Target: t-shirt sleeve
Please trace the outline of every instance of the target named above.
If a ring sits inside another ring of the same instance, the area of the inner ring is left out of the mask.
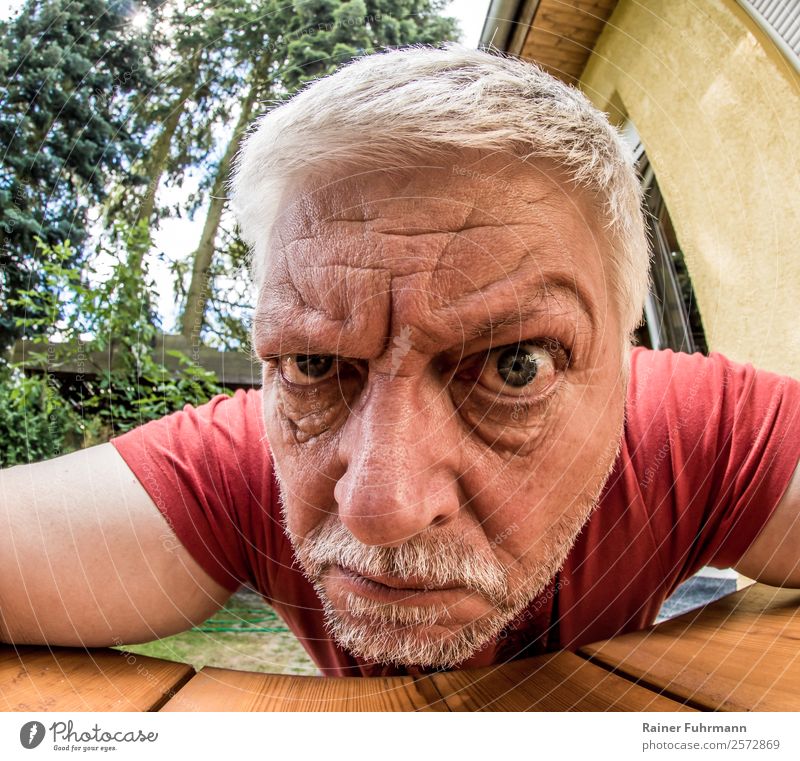
[[[221,395],[198,407],[187,406],[181,411],[143,425],[110,441],[153,500],[184,547],[205,571],[220,584],[232,591],[242,584],[254,585],[253,560],[264,549],[254,546],[254,540],[264,534],[258,524],[271,500],[271,460],[263,429],[259,392],[239,390],[231,397]]]
[[[633,370],[626,427],[631,456],[651,522],[658,553],[664,560],[664,574],[677,583],[705,565],[728,567],[736,564],[765,526],[786,489],[800,457],[800,382],[733,361],[715,352],[708,357],[663,351],[655,352],[639,349],[632,354]]]

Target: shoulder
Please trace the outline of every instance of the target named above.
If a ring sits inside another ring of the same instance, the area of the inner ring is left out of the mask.
[[[689,354],[668,349],[655,351],[641,347],[634,347],[631,352],[631,369],[628,399],[635,402],[647,396],[653,396],[659,392],[679,388],[683,392],[690,391],[697,395],[703,386],[710,387],[717,385],[722,389],[735,377],[744,378],[756,372],[752,365],[734,362],[721,354],[713,352],[707,356],[697,353]]]
[[[689,354],[667,350],[654,351],[636,347],[631,354],[631,369],[627,396],[626,419],[630,433],[637,433],[637,427],[670,426],[674,433],[707,430],[716,423],[728,424],[737,416],[749,416],[769,406],[771,397],[776,393],[782,393],[790,379],[764,371],[756,370],[751,364],[736,362],[721,354],[714,352],[706,356],[699,353]]]
[[[632,534],[652,541],[652,553],[660,560],[662,577],[670,588],[702,566],[712,563],[721,567],[735,563],[764,524],[790,478],[800,454],[800,430],[797,425],[800,406],[800,382],[736,361],[716,352],[708,356],[636,348],[632,350],[624,436],[615,472],[609,482],[604,504],[605,525],[597,530],[601,537],[613,527],[626,526],[619,541]]]
[[[138,462],[171,475],[177,469],[195,474],[204,473],[210,479],[219,479],[224,470],[233,468],[242,472],[263,467],[265,460],[269,460],[262,415],[261,393],[257,390],[236,390],[232,396],[219,395],[200,405],[186,404],[182,410],[150,422],[112,439],[112,443],[131,466]]]
[[[748,535],[744,530],[744,516],[758,524],[776,503],[776,496],[783,492],[800,454],[800,432],[796,426],[800,411],[800,382],[729,358],[716,352],[707,356],[637,349],[632,353],[625,435],[626,450],[644,502],[666,512],[665,526],[674,538],[678,519],[685,520],[691,512],[698,517],[691,525],[716,525],[722,537],[730,532],[726,522],[739,524],[741,543],[727,541],[725,553],[711,550],[718,538],[705,537],[704,560],[734,557]]]
[[[731,422],[734,417],[747,419],[769,413],[770,408],[783,401],[796,401],[800,384],[791,378],[756,368],[751,364],[735,361],[717,352],[712,352],[708,356],[663,350],[657,351],[636,347],[631,351],[631,369],[627,398],[628,420],[634,424],[638,418],[671,417],[679,428],[708,427],[716,418]]]
[[[253,389],[245,390],[239,389],[232,396],[219,395],[200,405],[186,404],[182,410],[169,415],[157,422],[160,428],[172,437],[178,437],[187,445],[227,441],[233,444],[262,439],[264,432],[261,397],[260,391]]]

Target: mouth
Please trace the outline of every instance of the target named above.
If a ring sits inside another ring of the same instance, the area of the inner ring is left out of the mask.
[[[387,575],[374,575],[362,574],[348,568],[338,566],[334,566],[329,573],[340,582],[351,590],[382,602],[411,602],[418,604],[425,598],[441,598],[468,591],[465,587],[454,583],[447,585],[438,585],[417,577],[410,577],[404,578]]]

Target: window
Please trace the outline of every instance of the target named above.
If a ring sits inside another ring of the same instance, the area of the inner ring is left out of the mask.
[[[652,254],[651,271],[652,287],[645,304],[644,325],[636,332],[637,344],[656,349],[670,348],[675,351],[708,353],[705,335],[693,288],[681,249],[670,217],[653,171],[641,144],[636,148],[637,166],[643,184],[645,213]]]

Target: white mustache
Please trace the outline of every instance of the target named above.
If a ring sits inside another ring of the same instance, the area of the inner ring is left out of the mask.
[[[318,581],[325,569],[333,565],[352,570],[358,574],[375,576],[388,575],[403,578],[417,578],[434,586],[463,586],[475,591],[498,605],[502,605],[508,594],[507,573],[487,547],[485,553],[477,550],[467,542],[462,534],[456,534],[440,529],[415,535],[402,545],[395,547],[382,547],[362,544],[332,515],[306,536],[296,547],[298,559],[312,582]]]

